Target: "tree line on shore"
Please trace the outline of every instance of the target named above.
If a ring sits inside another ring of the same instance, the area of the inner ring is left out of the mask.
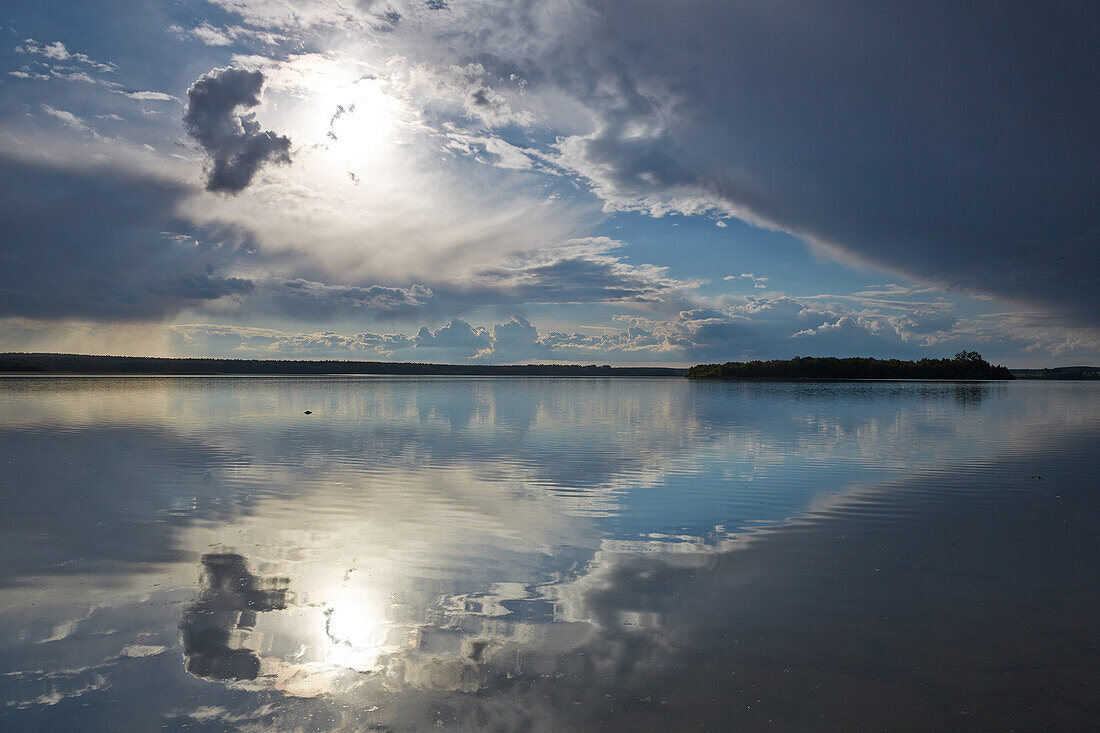
[[[0,353],[0,373],[140,374],[187,375],[280,375],[341,374],[495,376],[685,376],[696,379],[917,379],[984,380],[1031,379],[1100,380],[1100,367],[1078,366],[1047,369],[1010,369],[989,364],[977,352],[963,351],[951,359],[923,359],[918,361],[884,360],[869,358],[801,357],[788,360],[755,361],[697,365],[689,369],[656,367],[614,367],[607,365],[532,364],[523,365],[445,364],[341,360],[294,360],[139,357],[36,353]]]
[[[788,360],[755,361],[697,365],[688,369],[686,377],[694,379],[870,379],[983,380],[1010,380],[1015,378],[1007,367],[991,365],[976,352],[962,351],[951,359],[922,359],[918,361],[907,361],[895,359],[815,357],[798,357]]]
[[[679,377],[686,373],[684,369],[656,367],[613,367],[609,365],[532,364],[523,365],[447,364],[338,360],[286,360],[101,356],[70,354],[25,353],[0,353],[0,372],[94,374],[215,375],[333,375],[510,376],[622,376],[641,377],[660,376]]]

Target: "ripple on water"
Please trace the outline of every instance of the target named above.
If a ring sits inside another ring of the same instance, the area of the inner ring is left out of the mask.
[[[0,713],[7,728],[64,727],[77,720],[92,729],[259,725],[278,728],[432,727],[438,721],[461,728],[742,727],[949,728],[972,719],[986,728],[1032,727],[1091,728],[1099,716],[1085,683],[1099,666],[1091,632],[1100,594],[1096,567],[1099,389],[1089,384],[778,383],[696,384],[685,380],[371,379],[45,379],[0,380],[4,568],[0,582],[0,690],[11,703]]]

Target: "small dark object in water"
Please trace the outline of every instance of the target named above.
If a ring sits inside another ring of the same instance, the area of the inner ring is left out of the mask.
[[[304,411],[305,416],[306,415],[309,415],[313,413],[311,412],[313,411],[308,410]]]

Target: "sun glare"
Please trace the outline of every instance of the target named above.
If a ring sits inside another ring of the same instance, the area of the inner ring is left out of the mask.
[[[324,658],[326,663],[362,672],[372,671],[383,654],[397,650],[399,646],[391,643],[390,634],[395,630],[386,617],[386,606],[381,600],[354,588],[342,588],[332,599],[323,612],[324,636]]]
[[[392,138],[395,131],[394,107],[397,103],[379,88],[378,83],[371,80],[360,80],[352,88],[347,96],[353,101],[341,103],[332,107],[325,136],[333,153],[350,164],[367,162],[385,155],[389,145],[393,144]]]
[[[403,124],[411,117],[400,100],[387,93],[385,81],[373,76],[361,64],[343,63],[313,55],[304,55],[285,63],[278,72],[271,74],[270,92],[276,100],[271,124],[287,131],[299,148],[299,155],[306,153],[329,174],[346,179],[350,173],[354,181],[357,171],[380,170],[394,154]]]

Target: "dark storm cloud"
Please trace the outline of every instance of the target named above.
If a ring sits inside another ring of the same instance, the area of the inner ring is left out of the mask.
[[[460,285],[444,280],[426,283],[336,283],[298,277],[240,277],[240,267],[259,268],[278,263],[278,258],[256,251],[253,242],[232,231],[198,230],[176,213],[193,189],[147,177],[110,170],[68,171],[11,159],[0,166],[0,181],[6,193],[0,203],[0,223],[4,236],[0,253],[0,315],[53,319],[72,318],[106,321],[163,319],[207,302],[233,296],[250,312],[285,315],[312,321],[340,316],[390,319],[420,315],[452,318],[481,305],[537,302],[674,301],[688,283],[670,278],[663,268],[626,263],[613,253],[613,243],[586,240],[561,245],[547,252],[519,257],[505,266],[479,272]],[[466,334],[459,344],[451,342],[457,332],[448,328],[437,338],[421,339],[423,347],[469,349],[472,354],[489,346],[489,333]]]
[[[1100,323],[1097,293],[1100,286],[1100,143],[1100,7],[1077,2],[890,3],[762,3],[715,0],[685,5],[647,1],[597,3],[599,22],[589,24],[591,34],[539,61],[541,79],[580,94],[599,114],[596,133],[564,143],[563,158],[614,205],[654,210],[716,206],[799,233],[867,261],[954,286],[1037,304],[1088,325]]]
[[[494,268],[477,273],[477,277],[490,288],[499,289],[503,293],[516,292],[519,301],[564,303],[575,302],[628,301],[642,302],[660,300],[678,283],[668,278],[654,277],[650,272],[632,271],[618,267],[619,262],[579,255],[566,257],[549,262],[532,263],[513,268]]]
[[[150,178],[123,175],[113,170],[68,172],[5,158],[0,161],[0,230],[3,234],[0,249],[0,314],[40,318],[80,318],[98,320],[134,320],[162,318],[203,302],[251,292],[254,284],[248,279],[224,276],[218,271],[243,256],[240,247],[220,242],[200,241],[182,233],[194,229],[176,217],[175,208],[188,193],[185,188]]]
[[[155,295],[162,295],[185,301],[196,301],[217,299],[229,295],[251,293],[255,284],[249,279],[233,277],[227,278],[218,277],[205,273],[184,273],[167,278],[162,283],[150,286],[148,292]]]
[[[438,298],[454,305],[551,303],[558,304],[614,302],[631,303],[680,303],[685,297],[685,293],[701,283],[693,280],[679,280],[671,276],[665,267],[627,262],[617,251],[623,243],[601,237],[569,240],[541,251],[514,256],[498,266],[481,269],[458,284],[433,283],[432,288]]]
[[[279,309],[300,317],[330,317],[334,314],[359,315],[367,311],[374,315],[394,316],[423,310],[434,296],[432,289],[419,284],[413,284],[406,288],[377,285],[348,285],[330,284],[295,278],[270,281],[264,288],[265,294],[272,297]]]
[[[254,113],[238,114],[237,109],[254,107],[259,104],[264,78],[262,72],[233,68],[216,68],[196,80],[188,90],[188,101],[184,122],[188,133],[199,142],[207,155],[210,163],[206,188],[211,191],[236,193],[248,186],[261,166],[268,162],[290,163],[290,139],[270,131],[261,130]]]

